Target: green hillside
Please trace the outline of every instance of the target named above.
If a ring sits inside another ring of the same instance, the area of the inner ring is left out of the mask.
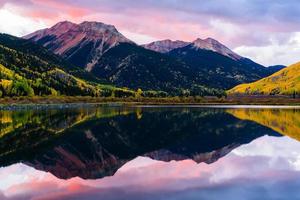
[[[118,94],[115,96],[133,96],[135,92],[125,89],[119,89],[114,87],[101,84],[101,80],[95,78],[87,72],[69,64],[64,60],[42,48],[26,40],[4,34],[0,34],[0,97],[27,96],[61,95],[76,96],[111,96],[114,91]]]
[[[283,69],[276,73],[266,78],[260,80],[256,82],[248,84],[243,84],[239,85],[228,91],[229,96],[230,95],[237,95],[239,94],[246,95],[297,95],[300,93],[300,62]]]

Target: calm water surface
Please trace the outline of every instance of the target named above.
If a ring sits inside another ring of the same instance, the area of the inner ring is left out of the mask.
[[[131,199],[172,199],[176,200],[203,199],[300,199],[300,108],[279,107],[225,107],[221,108],[213,107],[206,108],[202,107],[80,107],[69,109],[57,109],[6,111],[0,111],[0,199],[7,200],[47,200],[68,199],[72,200],[83,199]]]

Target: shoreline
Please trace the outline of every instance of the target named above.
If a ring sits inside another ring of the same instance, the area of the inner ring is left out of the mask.
[[[177,97],[163,98],[104,98],[82,97],[21,97],[17,98],[4,98],[0,99],[0,110],[10,110],[21,108],[35,108],[37,109],[42,108],[53,107],[57,108],[61,107],[68,108],[76,107],[84,105],[87,106],[207,106],[212,106],[210,107],[219,106],[277,106],[300,106],[300,98],[296,99],[277,97],[267,98],[245,97],[232,97],[219,99],[215,98],[186,97],[182,98]]]

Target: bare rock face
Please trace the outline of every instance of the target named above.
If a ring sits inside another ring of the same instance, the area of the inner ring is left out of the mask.
[[[224,45],[222,44],[218,41],[214,39],[210,38],[205,39],[203,40],[199,38],[193,42],[193,46],[198,49],[202,49],[209,50],[213,51],[225,56],[229,57],[234,60],[240,60],[242,57],[234,52]]]
[[[199,38],[192,42],[186,42],[177,40],[177,41],[168,40],[156,41],[148,44],[142,45],[144,48],[152,50],[158,52],[163,53],[167,53],[175,49],[186,47],[186,46],[191,45],[195,48],[198,49],[214,51],[215,52],[228,57],[234,60],[238,60],[242,59],[242,57],[234,52],[230,49],[218,41],[212,38],[202,39]]]
[[[142,45],[144,48],[158,52],[162,53],[166,53],[171,51],[175,49],[184,47],[190,44],[189,42],[180,41],[178,40],[174,41],[170,40],[163,40],[161,41],[156,41],[148,44]]]
[[[25,39],[29,39],[37,43],[42,45],[48,49],[56,54],[61,55],[71,62],[75,64],[85,68],[86,70],[91,71],[96,63],[103,54],[110,49],[121,43],[134,43],[128,39],[120,33],[117,30],[114,26],[98,22],[85,22],[77,24],[71,22],[65,21],[64,22],[60,22],[53,26],[53,27],[37,31],[26,36],[24,36]]]

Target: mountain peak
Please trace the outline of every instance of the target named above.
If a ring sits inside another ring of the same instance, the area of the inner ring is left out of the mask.
[[[64,33],[72,29],[76,29],[77,28],[77,24],[73,23],[69,21],[64,21],[60,22],[56,24],[50,28],[45,30],[47,30],[46,32],[50,33],[54,35],[59,35]]]
[[[53,28],[68,27],[75,26],[76,24],[72,22],[65,20],[67,21],[63,21],[56,23],[53,27]]]
[[[198,38],[192,42],[195,46],[199,46],[200,48],[203,47],[208,47],[210,44],[210,46],[214,45],[218,45],[224,47],[226,47],[227,49],[227,47],[218,41],[212,38],[200,39],[202,38]]]
[[[117,32],[118,32],[116,28],[115,27],[115,26],[107,24],[101,23],[103,22],[89,21],[85,21],[81,23],[80,22],[79,26],[85,29],[90,30],[99,31],[108,30],[116,33]]]
[[[170,40],[171,39],[167,39],[165,40],[157,41],[147,44],[143,45],[144,48],[152,50],[158,52],[162,53],[166,53],[172,51],[174,49],[181,48],[186,46],[190,44],[190,43],[178,40],[174,41]]]
[[[61,37],[64,36],[68,38],[69,39],[71,39],[71,35],[75,37],[79,35],[86,38],[97,40],[103,39],[103,37],[109,38],[113,38],[114,42],[118,43],[119,42],[126,42],[133,43],[133,42],[126,38],[120,33],[118,31],[113,25],[105,24],[101,22],[91,21],[85,21],[79,24],[74,23],[69,21],[63,21],[56,24],[50,28],[42,29],[30,34],[23,37],[23,38],[27,39],[31,39],[36,41],[41,39],[42,37],[49,36]]]
[[[204,40],[205,41],[212,43],[220,43],[220,42],[212,38],[209,37]]]
[[[233,58],[231,59],[238,60],[242,58],[242,57],[237,54],[224,45],[218,41],[212,38],[207,38],[203,40],[203,39],[198,38],[192,43],[195,48],[200,49],[210,50],[221,54],[228,57]]]
[[[134,43],[128,39],[124,36],[112,25],[105,24],[101,22],[89,21],[85,21],[79,24],[74,23],[67,21],[62,21],[49,28],[37,31],[24,37],[25,39],[29,39],[42,45],[55,53],[63,56],[75,64],[83,67],[87,69],[88,71],[91,70],[100,58],[105,52],[121,43]]]

